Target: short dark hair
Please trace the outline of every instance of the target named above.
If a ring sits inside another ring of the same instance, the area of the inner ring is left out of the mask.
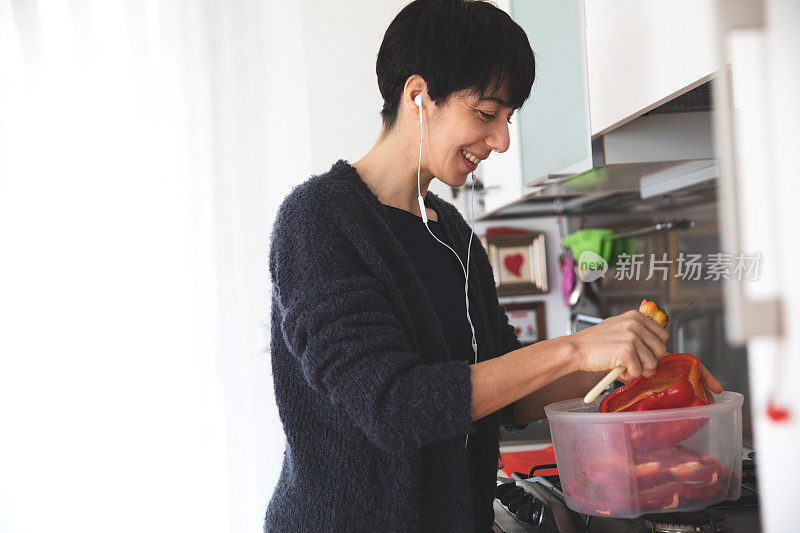
[[[508,107],[518,109],[529,96],[535,76],[535,61],[534,54],[524,30],[504,11],[489,2],[478,0],[415,0],[404,7],[392,21],[386,31],[378,54],[376,67],[379,89],[384,100],[381,115],[386,132],[391,130],[396,122],[400,100],[407,78],[416,73],[425,80],[430,98],[435,102],[445,101],[452,93],[463,90],[473,90],[481,99],[502,88],[503,83],[508,83]]]

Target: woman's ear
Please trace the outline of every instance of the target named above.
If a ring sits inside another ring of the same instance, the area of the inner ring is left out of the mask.
[[[402,103],[404,107],[408,106],[414,113],[418,112],[420,105],[416,102],[421,95],[424,106],[424,102],[428,101],[427,85],[424,79],[419,74],[413,74],[407,79],[405,84],[402,97],[403,101]]]

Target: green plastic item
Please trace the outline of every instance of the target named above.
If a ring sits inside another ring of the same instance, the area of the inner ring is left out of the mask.
[[[584,229],[573,233],[565,237],[562,242],[565,246],[569,247],[577,262],[583,252],[590,251],[595,253],[602,257],[607,263],[611,261],[612,241],[608,238],[614,233],[609,229]]]
[[[610,229],[595,228],[591,229],[586,229],[577,231],[565,237],[561,242],[572,251],[573,256],[577,262],[584,251],[591,251],[599,255],[608,263],[609,267],[615,266],[617,256],[622,253],[632,254],[635,250],[635,238],[627,238],[611,240],[610,236],[615,232]]]

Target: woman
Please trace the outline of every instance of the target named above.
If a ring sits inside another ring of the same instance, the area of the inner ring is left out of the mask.
[[[273,231],[270,264],[273,287],[272,320],[272,361],[277,403],[288,440],[281,476],[266,515],[265,531],[293,530],[356,531],[488,531],[493,523],[492,498],[498,462],[499,426],[514,431],[543,416],[544,404],[585,394],[607,370],[624,365],[623,381],[652,372],[665,349],[668,332],[634,310],[575,334],[521,347],[498,301],[489,259],[458,210],[426,189],[434,178],[454,187],[463,186],[476,161],[509,148],[508,122],[530,93],[534,77],[534,56],[524,31],[504,12],[484,1],[415,0],[398,14],[387,30],[377,58],[378,85],[384,99],[382,132],[367,154],[352,165],[342,160],[294,189],[281,206]],[[465,300],[463,263],[468,263],[469,310]],[[719,384],[706,370],[705,379],[711,390],[722,392]],[[418,196],[423,196],[427,225],[423,221]],[[473,352],[473,327],[478,353]]]

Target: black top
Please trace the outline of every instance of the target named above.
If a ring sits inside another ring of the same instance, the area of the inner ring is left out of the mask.
[[[391,206],[386,205],[390,223],[394,232],[406,251],[429,296],[440,321],[453,360],[464,360],[474,363],[474,354],[471,344],[471,331],[465,313],[464,274],[461,265],[451,251],[431,236],[421,218],[410,212]],[[445,238],[437,221],[429,220],[428,225],[437,238],[451,246]],[[476,339],[480,339],[480,324],[474,306],[470,303],[470,316],[475,327]],[[474,248],[480,244],[474,236],[470,255],[473,260]],[[461,257],[461,261],[466,265],[466,257]]]
[[[454,253],[431,236],[421,218],[410,212],[387,205],[390,225],[410,258],[411,262],[430,298],[433,307],[441,323],[452,360],[466,360],[471,364],[475,361],[471,343],[471,332],[466,318],[464,286],[464,272]],[[480,445],[476,441],[487,437],[486,428],[480,427],[469,444],[470,460],[470,488],[476,531],[488,530],[493,519],[493,511],[485,505],[492,498],[477,480],[476,472],[480,467],[475,447]],[[452,247],[443,234],[440,224],[436,221],[429,220],[428,225],[436,237]],[[475,328],[476,340],[481,341],[480,324],[474,306],[470,302],[470,314]],[[479,243],[473,242],[470,254],[472,261],[474,249]],[[466,255],[460,259],[466,265]]]

